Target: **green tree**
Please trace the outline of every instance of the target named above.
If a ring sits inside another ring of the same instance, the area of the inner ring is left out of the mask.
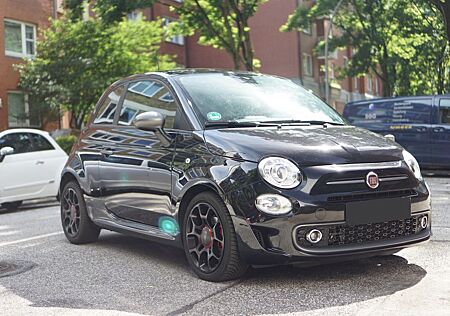
[[[107,24],[122,21],[125,16],[129,13],[135,11],[135,10],[152,6],[157,0],[83,0],[65,0],[64,5],[69,14],[69,17],[74,21],[81,20],[85,9],[85,4],[90,4],[100,19]]]
[[[355,0],[344,0],[337,12],[334,21],[341,35],[330,40],[330,48],[343,48],[351,45],[355,52],[347,68],[343,70],[344,75],[354,77],[369,73],[377,75],[383,83],[383,95],[444,92],[444,79],[438,73],[447,66],[447,43],[442,19],[427,5],[425,0],[417,0],[413,2],[405,0],[379,0],[375,1]],[[289,18],[283,29],[285,31],[306,27],[319,17],[327,16],[336,6],[339,0],[319,0],[311,7],[300,6]]]
[[[428,2],[432,4],[442,15],[442,16],[444,23],[448,41],[450,41],[450,0],[429,0]]]
[[[215,0],[186,0],[178,7],[173,7],[173,9],[179,16],[178,31],[186,35],[194,35],[197,31],[199,35],[199,44],[205,45],[224,50],[230,55],[233,61],[235,69],[239,69],[243,66],[247,70],[253,70],[255,66],[258,66],[258,62],[255,58],[250,35],[249,18],[255,14],[260,4],[268,0],[225,0],[221,1]]]
[[[105,88],[110,84],[120,78],[131,74],[171,68],[175,66],[169,55],[160,55],[159,50],[164,34],[161,20],[151,22],[139,21],[123,21],[109,26],[95,20],[72,22],[63,19],[54,22],[43,34],[42,38],[38,43],[36,58],[16,66],[20,72],[20,85],[22,89],[28,92],[33,107],[57,109],[61,107],[72,114],[71,127],[80,128]]]

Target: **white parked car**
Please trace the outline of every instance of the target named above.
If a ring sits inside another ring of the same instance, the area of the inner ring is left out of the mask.
[[[57,197],[60,181],[60,175],[67,159],[67,155],[56,142],[47,132],[34,129],[10,129],[0,133],[0,202],[1,206],[9,210],[13,210],[19,207],[24,200],[36,199],[50,197]]]

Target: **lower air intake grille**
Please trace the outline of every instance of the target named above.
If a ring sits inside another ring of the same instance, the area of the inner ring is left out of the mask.
[[[387,222],[366,224],[350,226],[351,225],[335,225],[312,227],[314,226],[302,227],[298,229],[295,237],[297,245],[306,248],[336,247],[348,245],[359,244],[363,245],[367,243],[398,239],[419,233],[426,228],[421,227],[420,219],[425,215],[416,215],[409,218],[400,220],[395,220]],[[306,239],[306,233],[315,228],[320,229],[323,235],[323,240],[315,244],[310,243]]]

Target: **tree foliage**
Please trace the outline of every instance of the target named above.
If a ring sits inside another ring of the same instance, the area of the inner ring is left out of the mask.
[[[69,17],[74,21],[81,20],[85,9],[85,4],[88,3],[93,6],[94,11],[102,21],[108,24],[121,21],[129,13],[135,11],[135,10],[152,6],[157,0],[85,0],[65,0],[64,5],[66,9],[69,13]]]
[[[172,7],[178,13],[180,22],[177,25],[178,31],[186,35],[192,35],[198,32],[200,36],[199,40],[199,44],[205,45],[224,50],[232,57],[235,69],[239,69],[243,67],[248,70],[253,70],[258,61],[254,60],[254,51],[252,45],[250,34],[249,20],[256,12],[260,4],[268,0],[225,0],[221,1],[215,0],[186,0],[178,7]]]
[[[151,22],[139,21],[124,21],[108,26],[96,20],[72,22],[63,19],[54,22],[42,35],[42,39],[38,42],[36,58],[16,67],[20,70],[20,85],[22,89],[28,92],[31,106],[56,109],[60,107],[71,112],[72,116],[71,126],[80,128],[105,88],[110,84],[120,78],[131,74],[171,68],[175,66],[169,55],[160,55],[159,50],[164,34],[160,20]]]
[[[347,68],[343,70],[344,74],[353,77],[360,76],[366,73],[372,73],[378,76],[383,84],[383,92],[384,96],[406,94],[442,93],[448,90],[448,78],[444,78],[449,66],[448,57],[448,44],[445,34],[445,28],[441,16],[429,6],[426,0],[417,0],[412,2],[407,0],[379,0],[375,1],[355,0],[343,0],[334,19],[334,24],[339,28],[340,36],[336,36],[330,40],[331,49],[352,46],[354,54]],[[289,18],[283,30],[287,31],[306,27],[319,17],[328,16],[336,6],[339,0],[319,0],[311,7],[300,6]]]

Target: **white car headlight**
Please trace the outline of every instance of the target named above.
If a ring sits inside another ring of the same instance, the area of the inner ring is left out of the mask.
[[[287,159],[279,157],[268,157],[263,159],[259,162],[258,167],[259,172],[263,179],[272,185],[279,188],[289,189],[297,187],[302,181],[302,175],[298,167],[294,163]]]
[[[420,167],[417,161],[414,156],[410,153],[408,151],[404,150],[403,152],[403,156],[405,161],[418,180],[422,180],[422,177]]]

